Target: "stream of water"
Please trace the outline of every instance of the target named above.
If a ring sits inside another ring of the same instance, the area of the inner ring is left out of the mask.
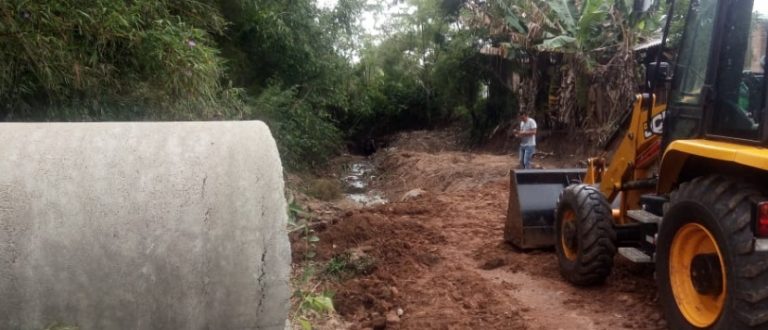
[[[370,206],[388,203],[382,191],[371,189],[371,184],[376,177],[377,172],[375,166],[366,159],[352,161],[346,166],[342,175],[345,188],[345,197],[363,206]]]

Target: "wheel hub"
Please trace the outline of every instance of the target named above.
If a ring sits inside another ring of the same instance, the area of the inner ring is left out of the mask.
[[[575,213],[572,209],[565,209],[563,212],[560,227],[560,245],[562,248],[563,253],[566,258],[573,261],[577,259],[578,238],[577,223]]]
[[[690,269],[690,273],[693,286],[699,294],[716,296],[723,292],[723,284],[722,271],[719,258],[716,253],[709,253],[707,254],[697,254],[692,260]]]
[[[569,248],[575,250],[577,246],[577,231],[575,223],[572,221],[568,221],[563,224],[563,232],[562,232],[564,244]]]
[[[669,276],[670,284],[678,309],[689,323],[699,328],[706,328],[712,326],[718,319],[725,307],[725,301],[727,292],[727,279],[724,266],[723,256],[719,249],[716,239],[708,229],[699,223],[690,222],[684,225],[674,235],[670,248],[669,263]]]

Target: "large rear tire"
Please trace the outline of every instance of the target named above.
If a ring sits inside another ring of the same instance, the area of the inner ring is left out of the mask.
[[[611,271],[616,250],[615,244],[616,236],[614,229],[610,206],[600,191],[588,185],[579,184],[566,187],[561,194],[557,205],[555,227],[556,239],[555,246],[561,275],[568,281],[578,286],[589,286],[603,283]]]
[[[656,274],[664,314],[671,329],[767,329],[768,321],[768,255],[753,251],[752,211],[754,203],[764,199],[754,186],[720,176],[706,176],[681,184],[678,190],[673,192],[658,235]]]

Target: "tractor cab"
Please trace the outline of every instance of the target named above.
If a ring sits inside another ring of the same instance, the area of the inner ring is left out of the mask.
[[[752,144],[766,141],[766,135],[764,130],[766,99],[765,71],[766,51],[768,47],[768,1],[736,0],[725,1],[705,0],[692,0],[675,69],[676,73],[666,116],[665,145],[674,140],[681,139],[702,138],[727,141],[735,141]]]

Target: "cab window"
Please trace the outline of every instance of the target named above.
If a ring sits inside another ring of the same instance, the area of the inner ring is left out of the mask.
[[[715,84],[716,96],[709,132],[715,135],[744,139],[759,140],[763,113],[765,106],[765,66],[768,35],[768,1],[741,0],[733,2],[728,11],[725,22],[717,76]]]
[[[710,54],[710,49],[717,5],[717,0],[692,0],[690,6],[680,53],[677,61],[676,76],[676,89],[672,99],[673,103],[688,105],[700,105],[702,101],[702,89],[705,84]]]
[[[702,123],[704,100],[704,88],[707,81],[710,60],[712,40],[717,10],[720,1],[714,0],[691,0],[686,20],[679,52],[676,63],[673,90],[671,95],[669,111],[664,125],[665,129],[665,143],[674,140],[684,138],[690,138],[697,135],[703,127]]]

